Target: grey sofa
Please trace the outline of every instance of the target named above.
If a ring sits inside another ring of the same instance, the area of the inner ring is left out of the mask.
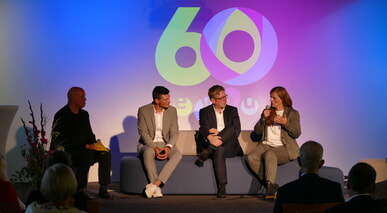
[[[183,155],[183,159],[163,188],[163,194],[216,194],[217,189],[211,159],[207,160],[204,166],[200,168],[193,164],[196,159],[196,146],[194,137],[195,131],[180,131],[179,140],[177,145]],[[228,181],[227,188],[227,194],[256,194],[263,188],[257,178],[250,172],[245,160],[245,155],[226,159]],[[144,188],[148,181],[143,168],[142,162],[135,152],[122,158],[120,162],[120,188],[123,193],[139,194],[143,193]],[[281,186],[298,178],[299,174],[299,167],[296,160],[279,166],[277,174],[276,183]],[[323,167],[320,171],[321,176],[338,182],[344,186],[344,180],[342,171],[334,167]],[[239,140],[242,148],[245,154],[249,153],[257,144],[250,139],[250,131],[242,131]],[[166,161],[156,161],[157,169],[161,169],[164,165]]]

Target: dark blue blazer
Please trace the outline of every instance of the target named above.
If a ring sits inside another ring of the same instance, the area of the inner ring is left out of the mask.
[[[380,200],[376,200],[372,199],[372,197],[368,195],[360,195],[355,197],[344,203],[340,204],[325,211],[327,213],[344,213],[348,212],[353,213],[372,213],[387,212],[386,204],[387,203]]]
[[[225,110],[224,108],[223,115],[225,128],[220,132],[219,136],[221,136],[223,140],[223,143],[228,143],[229,151],[235,151],[235,153],[228,153],[234,155],[240,155],[241,149],[238,141],[238,137],[241,131],[241,126],[237,108],[226,104]],[[200,123],[199,131],[202,137],[206,140],[209,134],[209,129],[213,128],[217,129],[217,123],[216,116],[214,111],[213,104],[203,108],[199,112],[199,125]]]
[[[285,203],[314,203],[337,202],[344,202],[344,199],[341,185],[338,183],[321,177],[315,173],[309,173],[302,175],[299,179],[286,184],[279,188],[277,194],[277,199],[274,208],[273,212],[278,213],[282,213],[282,205]]]

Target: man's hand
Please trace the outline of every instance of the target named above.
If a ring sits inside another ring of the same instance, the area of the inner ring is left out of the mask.
[[[219,136],[217,135],[220,133],[216,128],[213,128],[209,129],[210,136],[209,134],[207,137],[207,138],[210,143],[211,144],[217,147],[222,145],[223,141],[222,143],[222,138]]]
[[[211,134],[207,136],[207,138],[210,143],[211,144],[217,147],[222,145],[223,144],[222,139],[221,137],[216,135],[211,135]]]
[[[160,160],[164,160],[168,158],[169,152],[171,148],[169,146],[165,146],[164,148],[155,147],[154,149],[156,158]]]
[[[209,133],[213,135],[219,135],[220,132],[215,128],[211,128],[210,130],[209,128]]]
[[[95,150],[96,148],[94,144],[86,144],[86,149],[88,149]]]

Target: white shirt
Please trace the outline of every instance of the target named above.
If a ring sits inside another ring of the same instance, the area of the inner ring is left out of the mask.
[[[266,144],[272,147],[278,147],[283,145],[282,141],[281,140],[281,124],[275,123],[274,124],[267,127],[267,138],[264,142],[263,140],[263,144]],[[276,111],[276,114],[280,116],[283,116],[284,110],[280,110],[282,111]]]
[[[162,131],[163,125],[162,127],[163,116],[164,108],[161,112],[157,112],[154,108],[155,124],[156,129],[155,132],[155,136],[153,140],[153,142],[164,142],[162,135]]]
[[[224,113],[224,108],[220,111],[222,112],[218,112],[215,108],[213,105],[213,107],[215,112],[217,123],[217,129],[220,133],[225,127],[224,120],[223,111]]]
[[[159,142],[163,142],[164,144],[164,140],[162,135],[163,123],[163,114],[165,110],[163,108],[161,112],[157,112],[154,108],[155,124],[156,129],[155,132],[155,136],[153,140],[153,142],[157,143]],[[165,145],[168,146],[171,148],[174,146],[170,144]]]

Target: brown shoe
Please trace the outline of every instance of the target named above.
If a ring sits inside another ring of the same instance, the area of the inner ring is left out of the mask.
[[[274,184],[269,181],[267,181],[266,187],[265,200],[266,200],[274,199],[275,201],[276,197],[277,191],[279,187],[278,184]]]

